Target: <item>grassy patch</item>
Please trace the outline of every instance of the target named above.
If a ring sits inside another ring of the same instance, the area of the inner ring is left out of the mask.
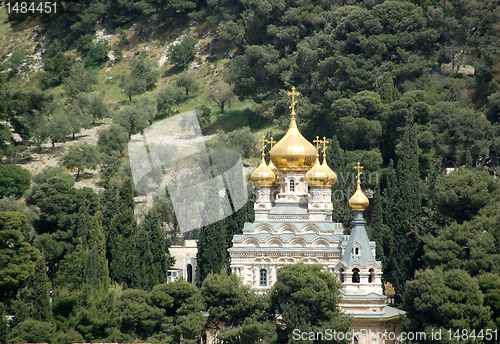
[[[259,116],[251,110],[252,103],[247,101],[248,102],[239,102],[227,109],[225,114],[220,114],[216,115],[216,119],[206,128],[207,133],[213,133],[220,129],[228,132],[248,125],[253,132],[267,127],[271,124],[270,121]]]

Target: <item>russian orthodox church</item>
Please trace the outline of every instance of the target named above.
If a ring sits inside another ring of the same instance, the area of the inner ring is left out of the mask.
[[[381,262],[376,260],[375,242],[368,240],[363,213],[370,203],[360,186],[361,165],[357,164],[357,189],[348,202],[355,214],[351,235],[344,235],[344,224],[333,222],[332,215],[331,189],[338,178],[326,162],[326,140],[314,139],[316,147],[301,135],[297,127],[295,109],[297,92],[292,87],[292,98],[290,126],[283,138],[278,142],[263,139],[262,158],[258,167],[250,176],[257,190],[255,205],[255,222],[244,224],[243,233],[233,237],[232,246],[229,250],[231,270],[247,285],[258,292],[264,293],[270,291],[277,279],[277,271],[282,265],[298,263],[321,264],[324,270],[336,275],[342,286],[341,291],[342,301],[339,306],[345,313],[353,316],[356,335],[352,341],[359,344],[370,343],[379,335],[379,343],[397,343],[401,330],[401,316],[405,312],[386,305],[386,297],[383,293],[381,277],[382,273]],[[264,151],[267,144],[275,144],[269,151],[270,163],[266,163]],[[380,337],[386,330],[389,336]],[[322,149],[322,163],[319,153]]]

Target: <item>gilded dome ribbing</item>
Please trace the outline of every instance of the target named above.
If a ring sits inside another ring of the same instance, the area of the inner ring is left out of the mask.
[[[367,208],[369,204],[369,200],[368,199],[363,193],[360,186],[360,176],[362,172],[359,170],[363,169],[363,168],[358,161],[357,165],[353,168],[358,169],[357,178],[357,188],[355,192],[349,201],[349,204],[353,210],[363,211]]]
[[[314,146],[302,136],[297,127],[295,116],[295,108],[296,102],[294,97],[300,94],[292,87],[292,92],[288,92],[288,95],[292,95],[292,105],[289,107],[292,109],[289,129],[282,139],[271,149],[270,154],[271,160],[277,169],[286,171],[288,170],[307,171],[314,162],[316,157],[316,150]]]
[[[324,172],[326,172],[322,166],[319,162],[319,155],[320,154],[316,153],[316,160],[312,168],[306,173],[305,177],[310,187],[311,186],[324,186],[328,180],[328,175]]]
[[[331,169],[329,167],[327,164],[326,159],[326,155],[327,154],[323,153],[323,162],[321,166],[323,169],[325,174],[327,175],[326,186],[332,186],[336,183],[337,179],[337,176],[335,172]]]
[[[275,180],[276,176],[270,167],[266,165],[265,159],[265,155],[266,154],[262,153],[262,158],[261,162],[257,168],[257,169],[252,172],[251,177],[252,182],[257,186],[272,186]]]

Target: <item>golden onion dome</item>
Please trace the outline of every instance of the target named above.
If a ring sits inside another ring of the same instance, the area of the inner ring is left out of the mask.
[[[275,180],[276,176],[270,167],[266,165],[265,159],[265,155],[266,154],[262,153],[262,160],[257,169],[252,172],[251,177],[252,182],[257,186],[272,186]]]
[[[335,172],[327,165],[326,159],[326,155],[327,154],[323,153],[323,162],[321,167],[323,168],[324,172],[327,176],[327,179],[325,183],[326,186],[332,186],[336,183],[337,179],[337,176]]]
[[[325,170],[319,162],[319,155],[320,154],[316,153],[316,160],[312,168],[306,173],[305,177],[307,181],[310,186],[324,186],[325,184],[328,180],[328,175],[324,172],[327,172]]]
[[[369,201],[367,197],[362,192],[360,184],[361,184],[360,180],[360,176],[362,172],[360,170],[364,167],[360,166],[360,165],[359,161],[356,166],[353,168],[358,169],[357,178],[357,188],[355,192],[349,201],[349,204],[353,210],[363,211],[368,207],[369,203]]]
[[[271,162],[280,170],[288,170],[307,171],[314,162],[316,155],[316,149],[310,142],[306,140],[298,130],[294,113],[292,113],[292,117],[290,122],[290,126],[287,132],[284,136],[270,151]]]
[[[275,179],[273,183],[273,186],[275,186],[279,184],[279,176],[277,172],[279,171],[277,169],[271,160],[268,166],[273,172],[275,175]]]
[[[270,163],[268,166],[272,171],[276,173],[277,171],[277,169],[271,160]]]

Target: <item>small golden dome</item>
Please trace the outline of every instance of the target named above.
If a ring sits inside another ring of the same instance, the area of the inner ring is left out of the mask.
[[[367,208],[369,204],[369,200],[368,199],[363,193],[361,189],[360,183],[360,176],[362,172],[360,170],[364,167],[360,166],[360,165],[359,161],[356,166],[353,168],[358,169],[357,178],[357,188],[355,192],[349,201],[349,204],[353,210],[362,211],[363,211]]]
[[[268,166],[274,173],[275,171],[276,173],[277,169],[271,160],[270,163]]]
[[[257,169],[252,172],[251,177],[252,182],[257,186],[272,186],[275,180],[276,176],[270,167],[266,165],[265,159],[265,155],[266,154],[262,153],[262,160],[260,164],[257,168]]]
[[[337,180],[337,176],[335,172],[331,169],[329,167],[327,164],[326,159],[326,155],[327,154],[323,153],[323,162],[321,167],[322,167],[324,171],[327,176],[327,179],[325,185],[329,186],[333,186],[336,182]]]
[[[273,172],[275,175],[275,179],[273,183],[273,186],[277,186],[279,183],[279,176],[277,172],[278,172],[277,168],[274,165],[272,161],[271,160],[268,166]]]
[[[316,160],[312,168],[306,173],[305,177],[307,181],[310,186],[324,186],[325,184],[328,180],[328,175],[324,172],[327,172],[325,170],[319,162],[319,155],[320,154],[316,153]]]

